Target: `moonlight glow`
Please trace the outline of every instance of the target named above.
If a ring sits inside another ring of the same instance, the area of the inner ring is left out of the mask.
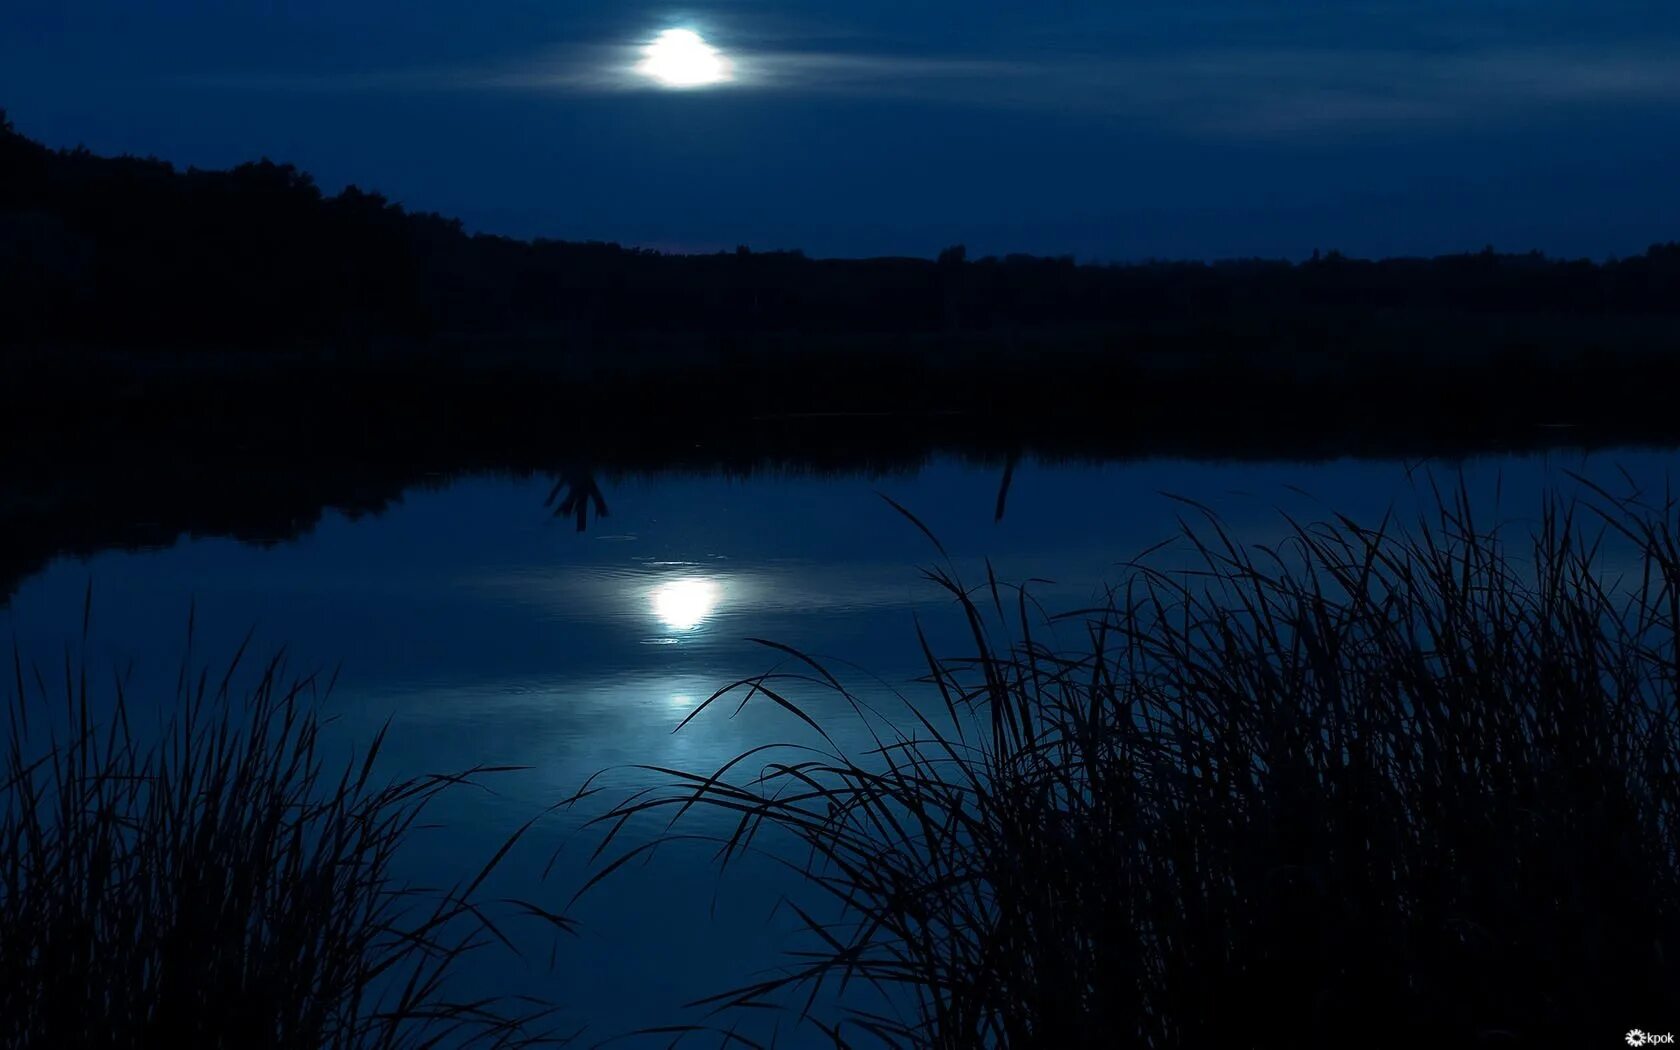
[[[715,582],[701,579],[682,579],[663,584],[653,590],[651,597],[654,615],[669,627],[680,630],[694,629],[711,614],[719,598],[719,588]]]
[[[669,29],[662,32],[644,50],[644,59],[634,67],[636,72],[667,87],[678,88],[702,87],[732,80],[732,63],[695,32],[687,29]]]

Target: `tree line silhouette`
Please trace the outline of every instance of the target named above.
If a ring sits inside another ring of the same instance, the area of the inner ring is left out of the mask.
[[[973,259],[958,245],[936,258],[811,259],[796,251],[671,255],[609,243],[530,240],[466,232],[459,220],[405,209],[381,195],[352,186],[329,196],[295,166],[264,160],[223,171],[179,170],[166,161],[48,148],[19,134],[0,113],[0,337],[23,342],[235,347],[406,341],[441,335],[537,337],[571,346],[607,347],[625,333],[673,333],[720,342],[761,333],[832,334],[989,332],[1240,319],[1245,331],[1271,335],[1307,316],[1413,314],[1680,315],[1680,243],[1655,244],[1642,255],[1602,263],[1493,252],[1365,261],[1328,251],[1304,262],[1259,259],[1097,265],[1022,255]]]

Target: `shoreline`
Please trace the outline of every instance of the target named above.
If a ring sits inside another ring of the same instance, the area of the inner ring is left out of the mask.
[[[1466,352],[1462,333],[1427,347],[1283,352],[1264,348],[1094,349],[1042,336],[1038,353],[1029,339],[919,343],[904,336],[791,349],[795,337],[725,345],[697,338],[686,353],[642,347],[611,354],[511,351],[494,343],[427,341],[375,347],[235,353],[41,349],[0,355],[0,526],[12,540],[0,562],[0,597],[55,555],[169,543],[187,531],[268,540],[296,537],[328,510],[375,511],[415,486],[470,474],[795,471],[865,473],[913,469],[935,456],[952,455],[1001,467],[1013,459],[1120,461],[1161,457],[1234,461],[1448,458],[1555,448],[1679,447],[1680,339],[1611,351],[1595,343],[1541,347],[1489,343]]]

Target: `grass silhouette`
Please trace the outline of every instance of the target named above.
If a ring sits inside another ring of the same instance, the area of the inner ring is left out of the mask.
[[[109,702],[66,657],[61,687],[26,671],[15,650],[10,742],[0,768],[0,1044],[11,1047],[130,1047],[327,1048],[529,1045],[551,1040],[539,1030],[549,1010],[535,1001],[458,1000],[450,991],[450,978],[478,949],[506,939],[476,899],[478,888],[518,838],[517,833],[471,882],[441,890],[406,885],[394,876],[392,862],[430,802],[446,791],[504,769],[489,767],[380,784],[373,774],[385,733],[338,771],[329,769],[320,751],[319,683],[311,677],[287,680],[280,656],[261,668],[249,689],[233,689],[244,647],[217,684],[207,674],[189,675],[186,662],[161,730],[135,730],[121,678]]]
[[[1189,569],[1142,557],[1099,607],[1052,615],[993,577],[970,589],[948,567],[929,571],[971,629],[972,655],[936,658],[924,636],[929,702],[898,730],[808,655],[776,645],[801,668],[757,677],[716,693],[781,704],[809,724],[796,688],[835,689],[877,733],[868,753],[765,743],[713,772],[658,769],[665,785],[624,799],[603,814],[598,883],[659,841],[616,848],[619,829],[663,814],[668,837],[689,837],[682,817],[699,809],[736,817],[716,856],[726,868],[751,850],[775,856],[804,878],[788,902],[806,929],[783,970],[702,1001],[710,1017],[687,1030],[721,1032],[744,1013],[778,1007],[821,1029],[823,1045],[936,1047],[1588,1045],[1675,1004],[1680,972],[1680,725],[1676,721],[1680,563],[1675,504],[1550,500],[1526,543],[1474,523],[1462,489],[1413,526],[1291,523],[1288,541],[1273,547],[1240,544],[1205,507],[1185,505]],[[864,984],[884,990],[880,1004],[823,1015],[818,998]],[[1606,569],[1612,549],[1632,552],[1625,572]]]

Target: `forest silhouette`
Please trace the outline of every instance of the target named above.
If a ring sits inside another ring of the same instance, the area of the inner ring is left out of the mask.
[[[1680,315],[1680,243],[1654,244],[1642,255],[1602,263],[1493,252],[1364,261],[1329,252],[1300,263],[1261,259],[1096,265],[1021,255],[974,259],[956,245],[936,258],[812,259],[795,250],[672,255],[609,243],[516,239],[466,231],[458,220],[417,212],[353,185],[331,196],[295,166],[264,160],[223,171],[179,170],[166,161],[49,149],[17,133],[0,115],[0,324],[10,341],[143,346],[242,348],[415,339],[444,335],[540,337],[569,348],[608,348],[623,334],[674,334],[713,342],[764,333],[841,334],[987,332],[1186,322],[1235,325],[1208,336],[1241,334],[1295,350],[1333,343],[1345,317],[1390,313],[1583,317]]]
[[[1355,260],[1330,251],[1308,259],[1079,265],[1069,258],[974,258],[959,244],[930,259],[815,260],[795,251],[670,255],[612,244],[527,241],[466,232],[459,221],[407,209],[355,186],[329,196],[298,168],[264,160],[225,171],[179,170],[165,161],[50,149],[17,133],[0,113],[0,488],[0,525],[15,541],[0,563],[0,595],[53,554],[168,542],[184,530],[269,539],[295,535],[329,506],[355,513],[433,479],[489,471],[588,477],[590,471],[904,470],[938,454],[974,457],[1004,469],[1020,456],[1282,458],[1457,456],[1490,449],[1670,444],[1680,440],[1671,394],[1680,381],[1680,243],[1605,263],[1483,252],[1426,259]],[[598,491],[571,484],[560,512],[580,524],[607,505]]]

